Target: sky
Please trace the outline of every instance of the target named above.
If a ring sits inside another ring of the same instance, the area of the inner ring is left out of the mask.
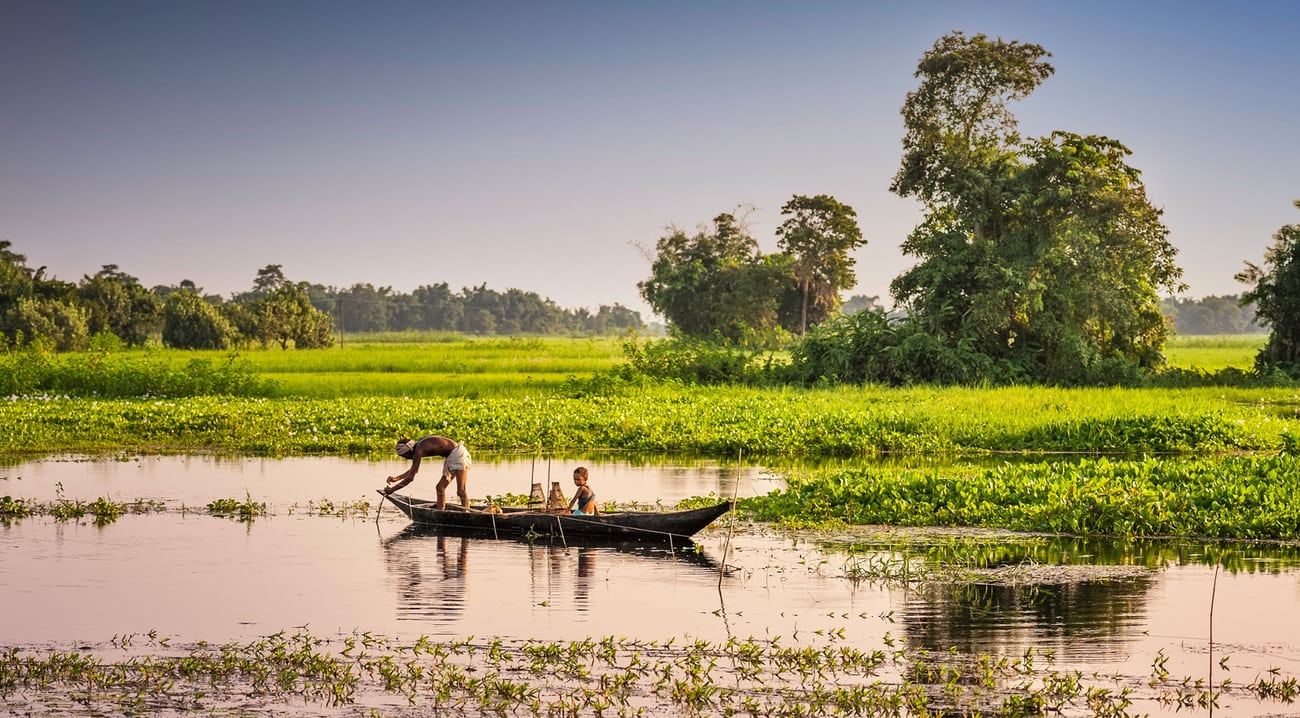
[[[1300,220],[1292,201],[1300,198],[1300,2],[1024,2],[679,0],[573,2],[256,0],[0,0],[0,237],[47,275],[73,283],[111,263],[149,287],[189,281],[222,296],[249,290],[260,267],[278,263],[288,279],[345,288],[362,282],[404,293],[431,284],[534,292],[570,309],[619,303],[653,318],[636,285],[648,277],[655,242],[674,226],[692,232],[724,211],[742,215],[764,252],[775,252],[781,206],[795,195],[829,194],[855,209],[867,243],[855,253],[858,284],[844,294],[878,296],[887,307],[889,282],[916,262],[898,249],[920,217],[920,204],[887,190],[901,159],[901,108],[921,55],[951,30],[1043,45],[1056,71],[1030,98],[1011,106],[1026,137],[1058,130],[1109,136],[1125,144],[1170,232],[1189,297],[1241,293],[1233,275],[1249,261],[1260,265],[1277,229]]]

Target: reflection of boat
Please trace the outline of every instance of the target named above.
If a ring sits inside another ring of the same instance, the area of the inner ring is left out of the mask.
[[[563,540],[556,534],[516,534],[506,537],[526,543],[531,547],[552,548],[574,548],[584,551],[599,549],[652,558],[666,558],[715,569],[719,566],[696,542],[689,538],[679,536],[664,542],[629,541],[625,539],[597,536],[571,536]],[[488,539],[501,538],[500,534],[494,535],[491,530],[469,529],[414,523],[407,526],[400,532],[384,540],[385,547],[392,547],[402,542],[433,537],[439,538]]]
[[[732,508],[730,501],[699,509],[670,512],[617,512],[594,515],[573,515],[566,512],[546,511],[504,507],[499,513],[450,506],[440,511],[433,500],[412,498],[399,494],[391,494],[386,497],[417,524],[442,528],[480,531],[489,536],[553,536],[566,541],[570,537],[593,537],[650,542],[680,541],[693,535]]]

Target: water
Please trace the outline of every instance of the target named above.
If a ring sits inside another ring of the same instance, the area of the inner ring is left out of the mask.
[[[485,636],[562,640],[609,636],[662,640],[677,636],[721,642],[731,638],[779,639],[785,645],[840,640],[870,650],[893,638],[938,652],[1019,656],[1028,648],[1052,649],[1057,669],[1078,669],[1088,675],[1124,674],[1136,685],[1151,675],[1158,658],[1172,676],[1205,677],[1213,661],[1216,678],[1246,683],[1276,667],[1285,676],[1300,675],[1300,557],[1295,547],[1184,542],[1114,543],[1040,538],[1021,543],[992,537],[991,565],[1132,564],[1142,570],[1112,579],[1019,585],[942,584],[919,588],[853,579],[862,561],[888,555],[899,530],[880,530],[831,540],[793,536],[721,519],[684,548],[535,544],[441,536],[413,529],[395,508],[344,517],[317,514],[308,503],[374,500],[373,490],[402,465],[337,459],[239,459],[152,457],[112,461],[44,460],[0,469],[0,494],[38,500],[149,499],[166,503],[168,512],[125,516],[106,526],[34,516],[0,526],[0,647],[74,647],[152,631],[180,642],[245,640],[304,626],[317,635],[368,631],[404,639]],[[703,462],[641,467],[616,461],[585,461],[600,500],[672,503],[689,495],[752,496],[779,488],[779,481],[760,469]],[[578,462],[478,461],[471,470],[470,495],[526,493],[531,481],[566,480]],[[206,515],[203,506],[219,497],[266,502],[271,515],[246,523]],[[1287,706],[1221,705],[1222,715],[1268,715]],[[431,496],[437,466],[419,475],[410,493]],[[1215,647],[1210,654],[1211,608]]]

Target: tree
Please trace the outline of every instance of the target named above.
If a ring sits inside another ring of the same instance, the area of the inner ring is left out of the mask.
[[[181,290],[169,294],[163,308],[162,342],[168,346],[181,349],[224,349],[229,348],[236,333],[231,325],[218,309],[191,290]]]
[[[93,277],[85,276],[77,289],[78,296],[88,313],[88,326],[91,334],[111,333],[127,345],[142,346],[159,330],[162,319],[162,302],[156,294],[143,287],[136,278],[118,270],[117,264],[104,265]]]
[[[274,341],[283,349],[287,349],[291,341],[296,348],[324,348],[332,346],[332,320],[328,315],[313,306],[304,286],[286,282],[250,304],[250,309],[254,318],[255,336],[265,347]]]
[[[24,337],[29,341],[38,337],[43,337],[51,341],[57,351],[73,351],[85,348],[88,342],[89,336],[86,312],[73,302],[55,298],[48,298],[31,295],[18,298],[9,322],[16,336]]]
[[[642,297],[677,330],[688,336],[707,338],[717,335],[732,341],[742,341],[755,332],[768,332],[778,327],[779,293],[783,278],[783,268],[760,255],[757,243],[731,213],[714,217],[712,230],[702,228],[691,236],[674,227],[657,242],[650,278],[637,284]]]
[[[251,293],[251,298],[259,298],[265,296],[289,283],[282,270],[282,264],[271,264],[259,269],[256,275]]]
[[[1253,302],[1243,302],[1238,295],[1210,295],[1199,299],[1170,297],[1161,302],[1161,310],[1172,320],[1176,333],[1188,335],[1205,335],[1259,333],[1262,329],[1256,321],[1256,314]]]
[[[390,320],[393,313],[390,305],[393,293],[391,287],[376,288],[368,283],[357,283],[347,290],[339,293],[339,297],[343,300],[347,330],[353,332],[381,332],[390,329]]]
[[[793,257],[793,268],[801,298],[799,318],[795,333],[802,336],[808,327],[810,299],[815,297],[823,310],[816,319],[823,319],[839,309],[839,292],[856,284],[850,252],[865,243],[853,209],[828,195],[809,197],[796,195],[782,207],[782,215],[788,217],[777,230],[779,246]]]
[[[1256,358],[1256,366],[1261,369],[1278,368],[1295,377],[1300,377],[1300,224],[1288,224],[1279,229],[1273,236],[1273,245],[1265,251],[1265,268],[1247,262],[1245,269],[1235,275],[1236,280],[1253,286],[1241,296],[1241,304],[1252,303],[1256,304],[1256,317],[1270,330],[1268,341]],[[1300,199],[1293,203],[1300,210]]]
[[[425,330],[454,331],[460,324],[465,312],[464,299],[452,292],[447,282],[434,285],[423,285],[414,291],[413,296],[420,309],[420,324],[410,328]]]
[[[890,291],[915,324],[934,341],[909,338],[914,345],[987,356],[1005,379],[1031,379],[1056,383],[1113,382],[1159,364],[1167,330],[1159,305],[1158,290],[1179,290],[1179,270],[1158,210],[1149,203],[1138,171],[1125,162],[1130,150],[1113,139],[1062,132],[1022,141],[1008,103],[1026,97],[1053,72],[1041,46],[952,33],[940,39],[918,64],[919,88],[908,95],[902,111],[906,127],[903,161],[891,189],[902,196],[915,196],[926,205],[923,220],[902,245],[905,253],[919,258],[918,264],[894,279]]]
[[[0,239],[0,331],[9,343],[16,345],[30,342],[42,336],[48,338],[57,350],[69,350],[81,348],[86,342],[88,333],[86,311],[79,305],[73,284],[45,277],[45,268],[30,269],[26,264],[26,257],[11,250],[11,241]]]

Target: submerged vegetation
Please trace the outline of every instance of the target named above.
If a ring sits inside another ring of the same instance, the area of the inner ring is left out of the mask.
[[[1135,701],[1172,708],[1215,705],[1225,695],[1290,705],[1297,696],[1296,680],[1269,673],[1244,684],[1225,679],[1220,685],[1171,675],[1158,655],[1147,679],[1055,670],[1051,652],[1030,650],[1019,656],[958,656],[913,649],[887,635],[879,648],[864,650],[848,646],[831,633],[822,642],[786,645],[781,638],[647,641],[612,637],[554,642],[491,639],[442,642],[421,637],[409,643],[363,632],[325,638],[300,630],[242,643],[176,645],[158,634],[117,636],[108,650],[34,653],[14,647],[0,654],[0,696],[13,706],[37,712],[64,710],[73,702],[88,710],[133,713],[146,711],[255,712],[291,703],[321,708],[369,705],[372,716],[431,710],[447,715],[606,716],[685,715],[816,716],[827,715],[956,715],[1017,716],[1046,713],[1100,716],[1138,716]]]

